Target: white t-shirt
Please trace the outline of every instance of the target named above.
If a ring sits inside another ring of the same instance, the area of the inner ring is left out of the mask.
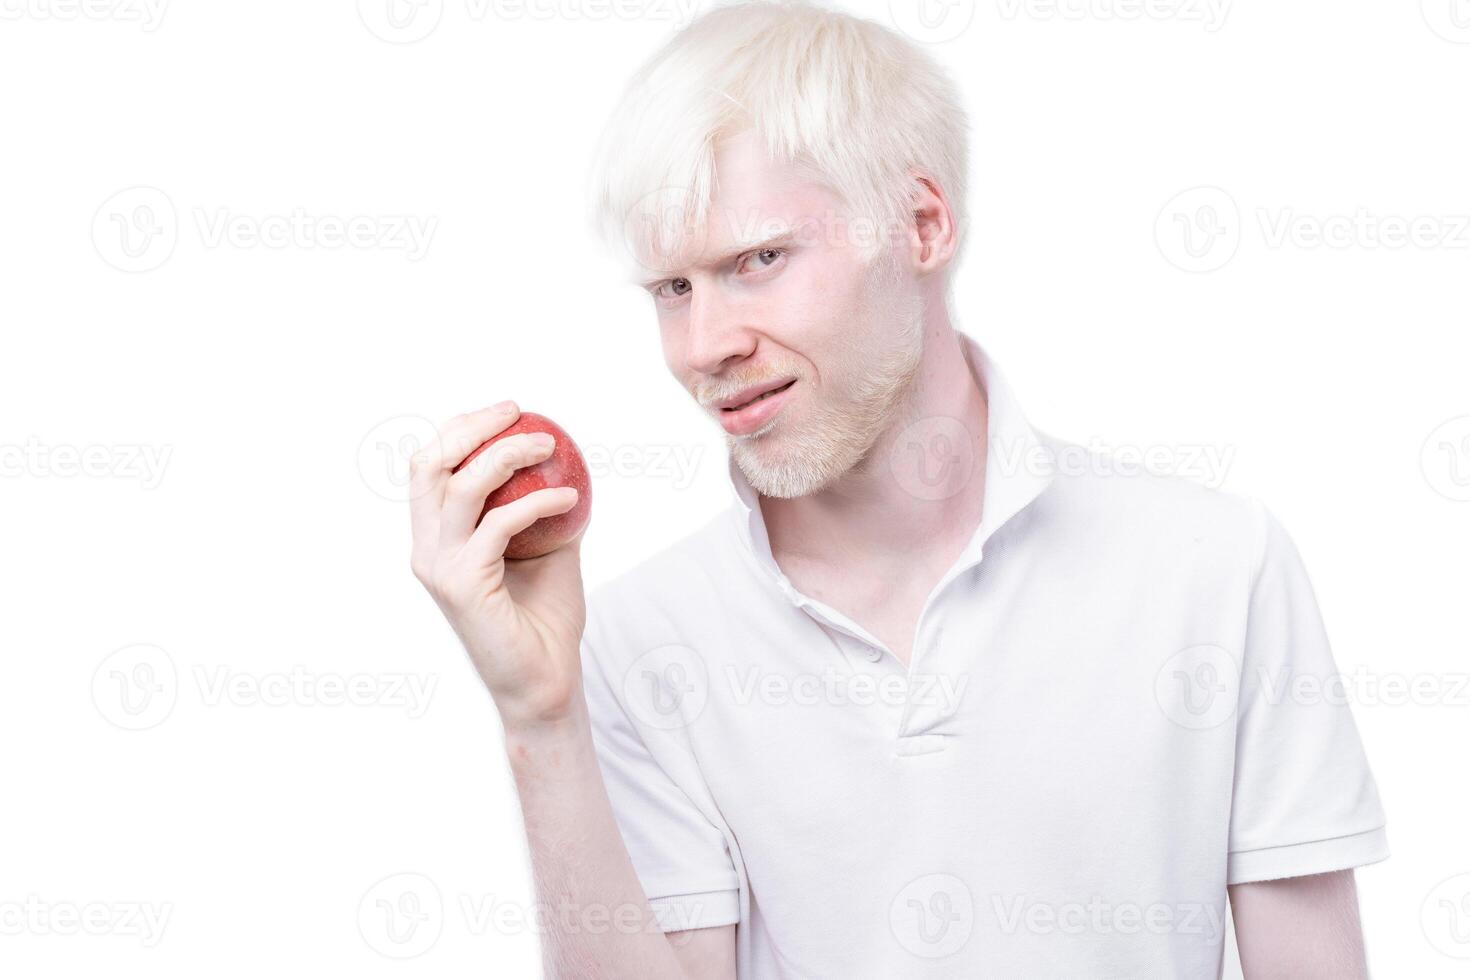
[[[1333,694],[1336,670],[1309,581],[1289,536],[1260,503],[1174,478],[1110,473],[1105,461],[1033,431],[991,360],[966,336],[963,349],[990,405],[983,518],[965,551],[926,599],[908,669],[850,616],[801,594],[773,562],[756,494],[732,463],[733,506],[684,540],[592,592],[582,653],[595,742],[616,817],[645,891],[667,931],[736,923],[739,978],[1218,977],[1221,968],[1227,884],[1345,869],[1386,858],[1385,818],[1348,706]]]

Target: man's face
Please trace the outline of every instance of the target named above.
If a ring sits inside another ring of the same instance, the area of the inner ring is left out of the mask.
[[[671,372],[722,428],[736,464],[756,491],[771,497],[797,497],[816,492],[864,461],[869,449],[896,417],[916,376],[922,348],[922,306],[912,278],[886,240],[872,259],[875,231],[853,225],[838,196],[793,168],[772,165],[753,136],[743,135],[722,143],[716,152],[717,185],[706,229],[697,242],[648,283],[658,312],[665,359]],[[741,411],[731,411],[723,404],[788,381],[790,387]]]

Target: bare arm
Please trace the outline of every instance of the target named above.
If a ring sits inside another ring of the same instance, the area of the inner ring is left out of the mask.
[[[1243,974],[1246,980],[1363,980],[1368,976],[1353,873],[1352,869],[1330,873],[1239,884],[1228,889]]]
[[[657,924],[618,829],[595,754],[581,677],[580,644],[586,618],[578,539],[543,557],[518,561],[503,557],[510,537],[542,517],[563,513],[575,504],[575,490],[542,489],[480,515],[488,494],[507,481],[515,469],[543,461],[551,452],[523,433],[506,438],[457,471],[473,450],[514,422],[519,412],[514,406],[463,415],[444,425],[439,439],[412,459],[413,569],[458,635],[497,706],[526,825],[536,889],[546,927],[542,945],[547,980],[733,980],[733,927],[665,935]]]
[[[547,911],[543,950],[548,980],[635,977],[657,980],[735,980],[734,926],[664,934],[657,924],[618,830],[597,762],[581,697],[575,715],[565,724],[507,732],[507,748],[521,801],[539,900]]]

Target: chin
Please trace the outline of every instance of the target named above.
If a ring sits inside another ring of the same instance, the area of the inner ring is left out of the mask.
[[[735,462],[753,489],[763,496],[788,499],[807,496],[823,490],[851,469],[862,457],[863,449],[835,436],[839,435],[828,430],[826,438],[805,440],[796,438],[786,427],[779,425],[763,434],[730,440],[729,448]]]

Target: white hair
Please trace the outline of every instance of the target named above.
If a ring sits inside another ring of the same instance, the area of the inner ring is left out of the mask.
[[[604,132],[593,172],[594,223],[611,243],[627,245],[639,265],[681,255],[684,247],[704,234],[715,181],[714,156],[719,140],[750,129],[759,135],[773,162],[792,164],[837,194],[854,217],[884,231],[911,226],[914,172],[931,178],[946,192],[957,230],[964,230],[968,133],[966,116],[953,83],[937,63],[915,43],[883,26],[802,0],[750,0],[718,5],[671,38],[632,77]]]

